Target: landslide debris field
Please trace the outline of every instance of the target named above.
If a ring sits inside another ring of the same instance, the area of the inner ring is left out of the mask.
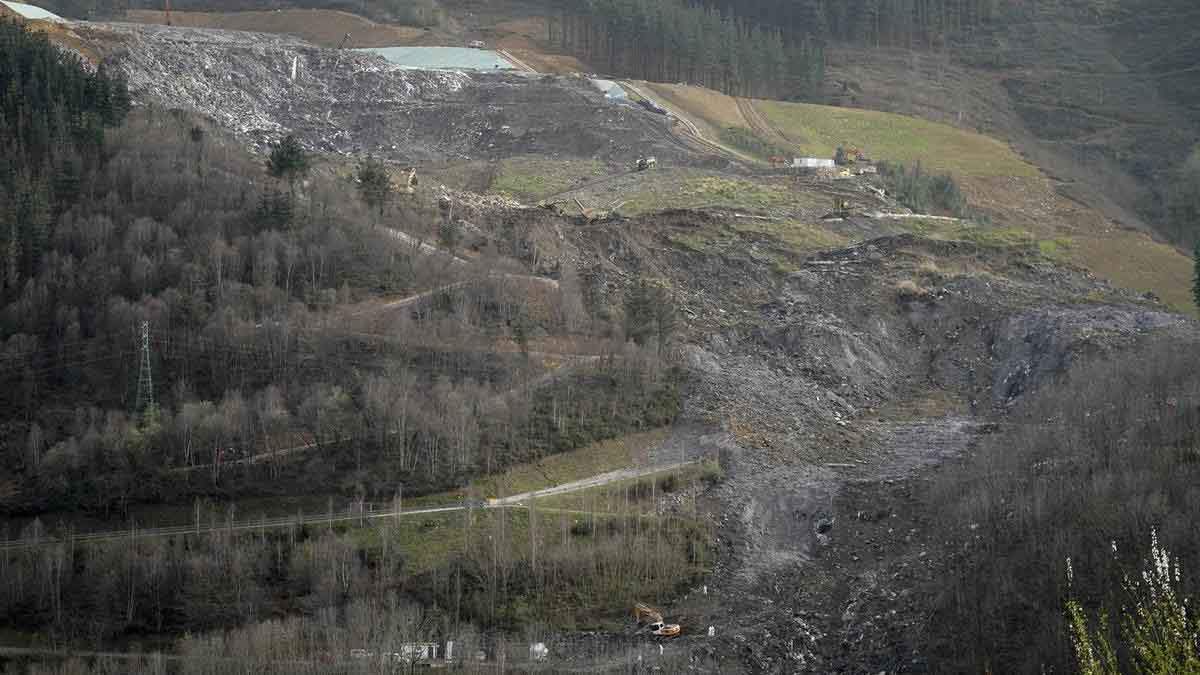
[[[141,99],[208,115],[258,148],[288,132],[319,153],[412,163],[454,187],[476,185],[483,173],[509,185],[509,199],[455,191],[456,214],[484,238],[519,224],[539,249],[535,273],[551,277],[571,265],[614,307],[636,278],[651,278],[669,288],[680,308],[679,360],[689,377],[681,418],[649,459],[656,464],[705,457],[720,459],[725,480],[697,496],[717,532],[720,555],[709,582],[666,605],[686,631],[660,658],[691,657],[697,665],[726,672],[889,672],[926,667],[925,655],[907,651],[927,629],[928,609],[921,599],[965,534],[938,530],[936,519],[913,494],[938,466],[971,451],[984,436],[1008,433],[1006,410],[1082,362],[1136,348],[1152,336],[1194,346],[1196,324],[1149,298],[1113,286],[1056,258],[1045,242],[948,220],[888,218],[912,213],[860,182],[803,180],[741,165],[689,141],[663,117],[631,104],[610,102],[584,79],[523,74],[408,71],[366,54],[320,48],[288,37],[202,29],[94,23],[77,29],[105,57],[118,64]],[[609,218],[584,218],[569,204],[543,209],[528,202],[577,198],[588,208],[633,201],[632,207]],[[834,196],[856,201],[853,215],[823,220]],[[629,163],[640,154],[657,155],[661,169],[632,174]],[[436,200],[440,188],[423,184],[416,199]],[[550,159],[572,178],[548,180]]]
[[[679,163],[693,160],[686,145],[672,136],[665,119],[629,105],[611,105],[584,79],[513,74],[413,70],[392,64],[380,56],[347,50],[317,48],[297,38],[267,34],[135,24],[87,24],[78,31],[102,56],[119,62],[135,94],[167,106],[199,111],[247,138],[257,148],[287,132],[297,135],[310,149],[328,153],[366,155],[399,162],[424,162],[534,154],[625,159],[643,151]]]

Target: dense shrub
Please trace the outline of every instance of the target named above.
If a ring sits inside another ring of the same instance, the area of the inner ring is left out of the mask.
[[[879,171],[890,193],[907,207],[921,213],[929,213],[933,211],[942,211],[957,216],[966,216],[967,203],[953,177],[948,174],[933,175],[925,172],[919,162],[910,169],[903,164],[879,162]]]

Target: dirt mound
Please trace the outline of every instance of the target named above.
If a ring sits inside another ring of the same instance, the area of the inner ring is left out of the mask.
[[[526,154],[627,160],[646,151],[685,164],[693,155],[670,134],[665,121],[632,105],[612,103],[578,78],[496,73],[410,70],[395,66],[374,55],[317,48],[296,38],[268,34],[131,24],[90,24],[85,37],[125,73],[135,94],[166,106],[199,111],[244,136],[258,147],[287,133],[294,133],[310,148],[339,154],[372,155],[404,162],[482,157],[495,158]]]
[[[175,26],[282,34],[294,36],[322,47],[339,47],[348,32],[350,36],[344,45],[348,48],[397,46],[420,44],[427,38],[427,31],[408,26],[378,24],[358,15],[336,10],[312,9],[279,9],[272,11],[215,12],[173,11],[170,15],[170,23]],[[167,24],[166,12],[151,10],[126,10],[124,19],[134,23]]]

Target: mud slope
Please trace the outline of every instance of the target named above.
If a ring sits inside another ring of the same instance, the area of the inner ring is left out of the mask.
[[[691,377],[683,419],[658,461],[704,454],[720,458],[726,481],[707,494],[721,553],[706,592],[693,592],[669,609],[696,633],[679,643],[709,672],[923,672],[921,604],[905,597],[938,575],[946,553],[937,522],[912,502],[911,492],[941,464],[972,450],[985,434],[1006,433],[1005,413],[1017,400],[1080,363],[1102,354],[1137,348],[1145,336],[1164,333],[1197,334],[1195,323],[1074,269],[1055,268],[1020,248],[986,248],[901,234],[811,256],[796,272],[771,274],[752,258],[751,247],[729,248],[721,260],[670,246],[668,236],[688,223],[649,216],[617,228],[576,233],[579,249],[601,259],[588,275],[605,279],[608,297],[617,297],[624,281],[641,274],[669,280],[690,320],[681,358]]]
[[[168,107],[194,110],[212,117],[258,146],[291,132],[313,149],[332,153],[375,156],[398,161],[422,161],[464,158],[496,158],[522,154],[628,160],[634,154],[647,151],[685,163],[692,155],[669,134],[665,120],[632,105],[609,103],[583,79],[514,74],[405,70],[373,55],[319,48],[295,38],[258,33],[130,24],[88,24],[83,36],[126,74],[136,97]]]

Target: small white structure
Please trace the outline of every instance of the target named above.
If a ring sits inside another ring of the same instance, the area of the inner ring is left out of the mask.
[[[439,645],[432,643],[408,643],[401,645],[399,653],[400,656],[399,660],[404,662],[436,660],[438,656]]]
[[[801,157],[793,158],[792,168],[817,169],[827,168],[831,169],[835,167],[835,163],[833,159],[829,158]]]
[[[532,643],[529,648],[529,657],[531,661],[543,661],[547,659],[549,654],[549,651],[545,643],[540,642],[538,643]]]
[[[372,650],[360,649],[352,649],[349,656],[354,659],[373,659],[377,658],[382,662],[407,663],[432,661],[438,659],[439,645],[432,643],[408,643],[400,646],[399,652],[376,652]]]

